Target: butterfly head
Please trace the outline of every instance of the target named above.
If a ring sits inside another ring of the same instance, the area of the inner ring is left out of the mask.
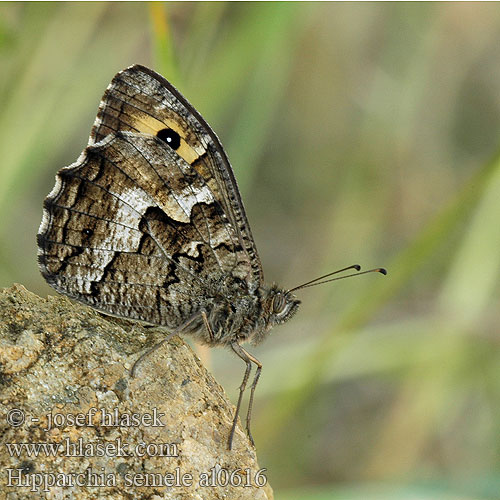
[[[268,324],[269,328],[275,325],[284,323],[294,315],[298,308],[300,301],[291,293],[275,286],[273,286],[270,291],[266,301],[266,305],[269,312]]]

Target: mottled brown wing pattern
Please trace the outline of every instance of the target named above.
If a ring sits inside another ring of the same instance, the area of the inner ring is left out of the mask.
[[[250,291],[256,290],[263,280],[263,272],[235,179],[225,151],[216,135],[198,112],[166,79],[148,68],[139,65],[135,65],[122,71],[115,76],[103,96],[89,140],[89,145],[95,144],[111,133],[119,131],[128,131],[156,135],[167,127],[180,135],[180,144],[176,151],[204,180],[220,204],[229,221],[235,229],[243,249],[252,267],[252,272],[248,279]]]
[[[161,181],[166,192],[177,182],[181,183],[183,162],[168,147],[158,143],[155,138],[125,132],[110,136],[98,145],[87,148],[78,162],[58,172],[58,182],[44,204],[44,219],[38,238],[40,251],[39,260],[45,279],[59,291],[109,313],[173,327],[184,318],[188,317],[203,299],[207,279],[213,274],[228,272],[244,280],[250,270],[232,227],[224,222],[224,218],[199,176],[191,186],[196,193],[181,189],[174,201],[163,193],[159,195],[149,184],[156,175],[156,185]],[[156,148],[157,160],[143,158]],[[211,218],[209,228],[206,220],[207,216]]]
[[[242,280],[251,291],[260,285],[262,272],[232,172],[218,140],[205,122],[175,90],[158,75],[139,65],[118,73],[106,91],[87,147],[76,163],[59,170],[54,188],[45,201],[43,218],[38,237],[40,266],[45,279],[59,291],[108,313],[175,328],[202,309],[207,298],[207,289],[213,294],[214,286],[210,281],[228,275]],[[181,140],[175,150],[157,137],[159,130],[174,130]]]

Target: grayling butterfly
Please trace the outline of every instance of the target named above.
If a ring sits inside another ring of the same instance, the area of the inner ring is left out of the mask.
[[[255,389],[262,369],[261,363],[241,346],[246,342],[257,344],[266,338],[270,329],[292,317],[300,303],[293,293],[299,289],[326,282],[331,273],[289,290],[264,283],[261,265],[233,173],[220,141],[202,117],[170,83],[153,71],[135,64],[115,75],[103,96],[87,147],[75,163],[62,169],[57,173],[55,186],[44,202],[44,213],[38,236],[40,270],[47,282],[58,291],[105,313],[167,327],[171,332],[164,341],[176,334],[187,334],[210,346],[228,346],[247,364],[228,441],[231,448],[243,395],[254,362],[257,368],[251,387],[246,424],[251,443],[250,422]],[[140,360],[150,353],[149,349],[134,365],[133,374]],[[351,266],[335,273],[351,269],[360,270],[359,266]],[[368,271],[387,272],[381,268]]]

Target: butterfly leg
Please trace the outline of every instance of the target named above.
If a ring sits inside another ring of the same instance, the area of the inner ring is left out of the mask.
[[[162,345],[167,342],[175,335],[179,333],[178,329],[169,334],[163,340],[156,344],[148,350],[145,352],[137,359],[132,367],[130,374],[131,374],[132,378],[135,378],[136,373],[136,369],[140,362]]]
[[[246,368],[242,383],[240,384],[238,401],[228,442],[228,448],[231,449],[233,439],[243,395],[251,370],[252,362],[256,363],[257,367],[257,371],[251,388],[251,393],[248,412],[247,415],[246,427],[248,435],[253,446],[254,442],[250,432],[250,424],[251,406],[253,403],[253,396],[257,382],[261,372],[262,364],[255,358],[242,348],[237,342],[232,342],[231,346],[233,350],[246,364]]]
[[[135,378],[137,366],[141,363],[140,362],[148,356],[162,345],[167,342],[175,335],[179,334],[196,319],[199,317],[198,314],[196,314],[183,324],[172,332],[167,335],[163,340],[156,344],[144,353],[137,359],[132,367],[130,374],[131,374],[132,378]]]
[[[201,313],[204,324],[207,331],[209,335],[211,343],[214,340],[215,336],[212,330],[208,321],[208,318],[205,311],[202,311]]]
[[[262,369],[262,365],[259,360],[253,356],[249,353],[245,351],[247,355],[251,360],[251,361],[255,363],[257,367],[253,382],[252,382],[248,407],[246,421],[246,428],[248,436],[253,446],[255,447],[255,445],[250,429],[251,415],[253,404],[255,389],[261,374]]]

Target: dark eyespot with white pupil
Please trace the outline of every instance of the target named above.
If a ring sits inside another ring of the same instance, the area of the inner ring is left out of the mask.
[[[273,313],[277,314],[281,313],[284,309],[286,305],[286,299],[284,295],[280,293],[279,293],[274,296],[273,301]]]
[[[170,147],[175,150],[176,150],[180,147],[181,141],[180,135],[175,131],[169,128],[165,128],[158,131],[157,133],[157,137],[166,143]]]

